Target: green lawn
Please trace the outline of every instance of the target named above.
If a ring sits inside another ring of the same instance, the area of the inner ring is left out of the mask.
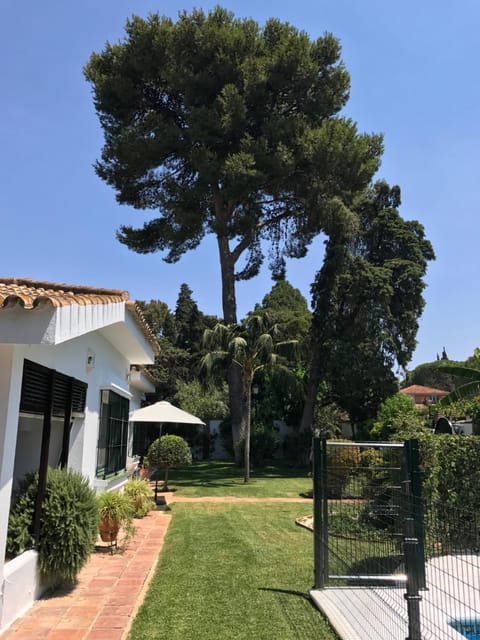
[[[311,504],[293,503],[234,504],[230,503],[177,504],[172,507],[172,519],[156,573],[145,601],[136,618],[128,640],[295,640],[299,638],[311,640],[336,640],[336,635],[308,599],[307,592],[313,583],[313,540],[311,532],[295,525],[295,518],[311,512]],[[193,488],[202,493],[207,489],[224,494],[238,495],[239,489],[235,475],[221,483],[220,475],[212,474],[205,486],[198,480]],[[278,483],[268,474],[257,478],[257,488],[266,492],[265,486]],[[294,495],[299,489],[293,478],[287,478],[282,486]],[[190,471],[200,473],[202,466],[198,464]]]
[[[272,462],[262,467],[254,468],[251,473],[251,481],[247,485],[243,481],[243,469],[231,462],[221,461],[194,462],[192,466],[181,469],[169,471],[169,488],[179,491],[179,495],[196,497],[203,496],[285,497],[299,497],[301,493],[309,490],[312,486],[312,482],[308,475],[307,467],[293,468],[281,461]],[[159,479],[164,478],[161,470],[158,474]]]

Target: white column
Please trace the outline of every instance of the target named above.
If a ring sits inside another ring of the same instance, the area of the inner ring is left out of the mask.
[[[12,485],[19,414],[19,408],[23,370],[23,356],[15,345],[0,344],[0,577],[3,585],[4,561]]]

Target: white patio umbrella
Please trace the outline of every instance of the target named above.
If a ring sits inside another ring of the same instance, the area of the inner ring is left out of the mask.
[[[170,403],[166,401],[160,401],[158,402],[130,413],[129,418],[130,422],[140,422],[159,423],[159,437],[162,433],[162,424],[167,423],[206,425],[201,419],[189,413],[174,406]],[[158,478],[155,483],[155,503],[157,503],[158,489]]]
[[[201,419],[189,413],[174,406],[170,403],[166,401],[161,401],[129,413],[129,420],[133,422],[168,423],[197,424],[206,425]]]

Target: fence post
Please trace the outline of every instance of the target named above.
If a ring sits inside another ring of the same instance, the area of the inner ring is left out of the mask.
[[[418,447],[418,440],[405,441],[404,447],[407,471],[407,480],[405,487],[406,512],[404,534],[404,547],[405,569],[407,577],[405,598],[407,602],[408,624],[408,630],[409,634],[406,640],[421,640],[421,629],[420,602],[422,598],[419,594],[420,587],[425,585],[424,550],[423,537],[423,513],[420,500],[420,485]]]
[[[405,518],[404,554],[407,578],[405,598],[407,602],[408,626],[409,635],[405,640],[422,640],[421,633],[420,602],[422,598],[419,594],[418,575],[415,569],[415,562],[416,548],[418,541],[414,534],[414,525],[413,518]]]
[[[325,586],[326,577],[328,573],[328,551],[326,545],[327,540],[328,512],[328,507],[326,497],[326,481],[327,477],[326,458],[326,438],[314,434],[313,441],[313,487],[314,509],[314,587],[322,590]]]
[[[425,560],[424,512],[421,494],[421,479],[419,449],[419,445],[418,440],[414,439],[406,441],[405,446],[408,478],[409,482],[409,497],[408,501],[409,509],[409,515],[413,520],[414,529],[413,534],[417,539],[417,544],[415,547],[415,569],[417,576],[417,582],[419,589],[426,589]]]

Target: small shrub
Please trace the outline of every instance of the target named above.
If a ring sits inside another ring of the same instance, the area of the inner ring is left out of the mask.
[[[73,582],[94,548],[98,531],[98,514],[95,494],[88,484],[88,480],[76,472],[65,469],[48,469],[46,489],[41,518],[38,546],[40,572],[53,586],[66,582]],[[38,474],[29,474],[20,485],[10,513],[7,540],[7,551],[10,556],[16,556],[33,546],[33,520],[36,496],[38,491]]]
[[[186,441],[181,437],[174,435],[166,435],[160,437],[151,444],[148,450],[147,455],[150,463],[161,468],[165,469],[165,475],[163,488],[165,491],[168,487],[168,473],[169,469],[184,466],[189,466],[192,462],[192,457],[190,449]]]
[[[145,516],[154,506],[151,498],[153,497],[153,491],[148,481],[141,479],[130,479],[126,484],[124,490],[125,495],[130,499],[134,509],[134,517],[141,518]]]

